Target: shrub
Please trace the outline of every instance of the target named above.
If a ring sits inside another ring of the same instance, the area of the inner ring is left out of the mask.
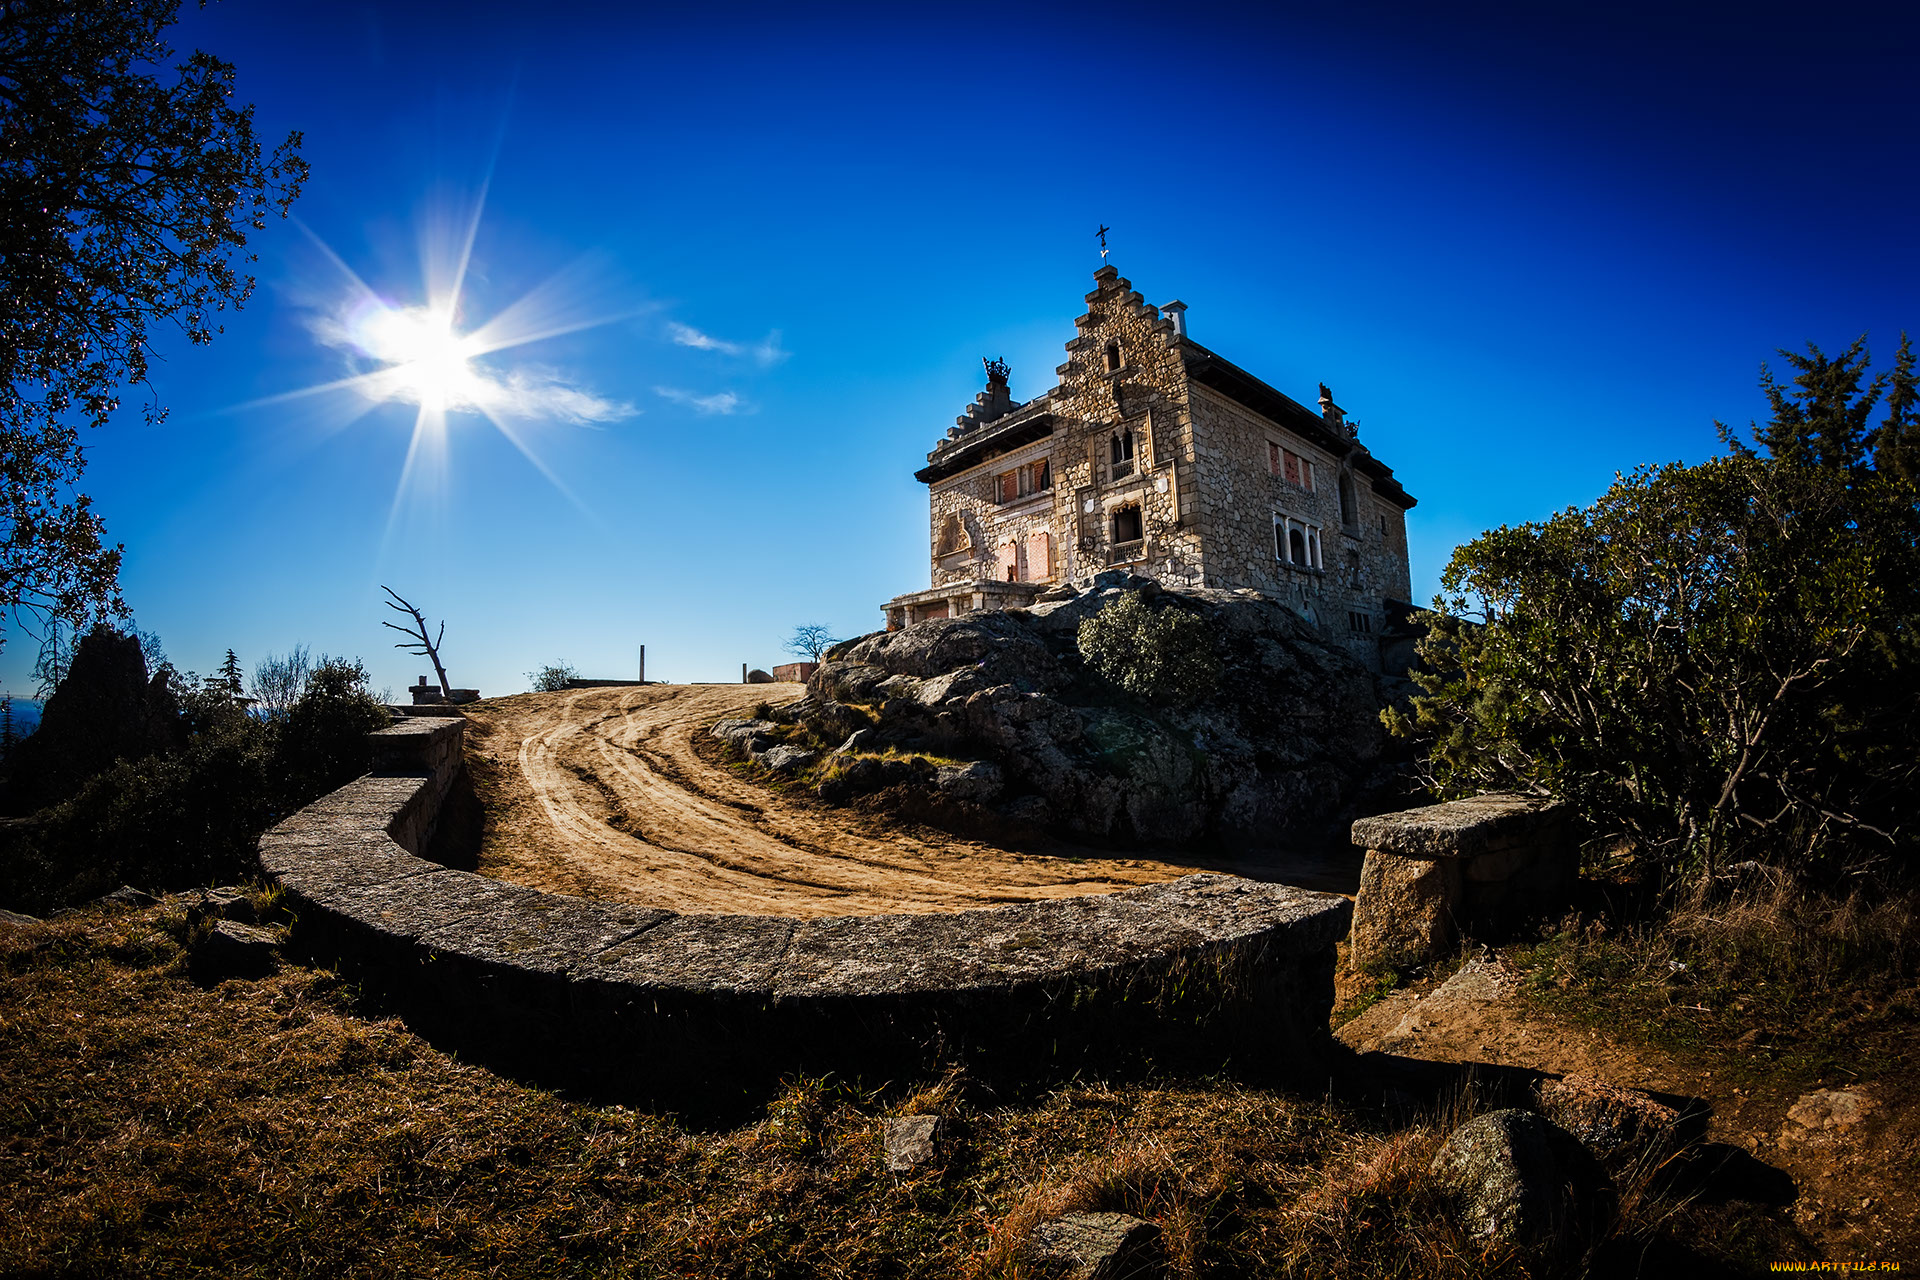
[[[366,734],[391,725],[391,715],[367,690],[368,672],[359,660],[325,658],[309,676],[304,690],[280,728],[275,763],[279,798],[288,812],[341,786],[367,771],[369,759]]]
[[[301,696],[279,721],[250,717],[228,696],[189,697],[179,722],[192,732],[183,749],[119,762],[87,779],[71,798],[4,832],[6,847],[0,850],[0,904],[37,913],[91,898],[122,883],[160,890],[232,880],[251,870],[258,834],[277,818],[364,773],[368,765],[367,733],[391,723],[388,713],[366,690],[367,672],[358,661],[324,658],[308,677]]]
[[[1441,579],[1447,594],[1419,651],[1424,665],[1412,715],[1386,713],[1394,733],[1425,738],[1434,789],[1449,797],[1485,789],[1548,792],[1574,799],[1603,836],[1627,835],[1643,855],[1669,866],[1712,868],[1733,856],[1845,866],[1866,857],[1911,857],[1917,776],[1908,734],[1920,690],[1920,511],[1906,482],[1737,454],[1694,466],[1645,467],[1619,480],[1591,507],[1483,535],[1458,549]]]
[[[536,692],[551,692],[564,690],[569,687],[569,681],[580,678],[578,671],[565,661],[550,664],[527,674],[532,690]]]
[[[1154,609],[1138,592],[1129,592],[1080,623],[1077,635],[1079,653],[1098,674],[1140,699],[1167,704],[1191,703],[1207,696],[1217,688],[1222,667],[1214,654],[1214,629],[1202,618],[1171,606]]]

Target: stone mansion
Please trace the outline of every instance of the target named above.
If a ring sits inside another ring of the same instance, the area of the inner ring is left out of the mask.
[[[972,611],[1028,605],[1049,589],[1119,568],[1175,586],[1255,589],[1279,599],[1378,670],[1384,643],[1405,617],[1411,590],[1404,514],[1416,502],[1361,442],[1323,384],[1316,413],[1187,337],[1184,303],[1150,306],[1112,266],[1102,266],[1054,388],[1021,405],[1011,401],[1004,364],[987,362],[988,383],[915,475],[930,488],[931,588],[897,597],[883,605],[888,628]]]

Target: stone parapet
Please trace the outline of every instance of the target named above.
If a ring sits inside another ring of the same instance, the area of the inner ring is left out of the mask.
[[[1348,947],[1350,965],[1421,963],[1450,947],[1460,935],[1502,930],[1523,919],[1556,913],[1566,908],[1578,869],[1569,805],[1548,798],[1493,793],[1355,821],[1350,832],[1353,843],[1367,849]]]
[[[877,1078],[961,1064],[992,1078],[1054,1079],[1080,1069],[1128,1066],[1312,1070],[1328,1047],[1335,943],[1347,930],[1350,906],[1340,897],[1220,875],[1200,875],[1105,896],[1049,900],[948,914],[814,919],[688,914],[542,892],[436,864],[416,855],[458,765],[459,721],[417,721],[374,736],[390,768],[357,780],[280,823],[261,839],[261,866],[298,905],[296,940],[318,960],[343,963],[426,1031],[505,1060],[505,1065],[613,1093],[672,1099],[768,1086],[790,1071],[837,1071]]]

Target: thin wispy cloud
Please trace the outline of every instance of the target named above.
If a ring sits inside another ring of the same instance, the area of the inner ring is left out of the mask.
[[[735,392],[727,391],[703,396],[684,389],[662,386],[656,386],[655,390],[657,394],[671,402],[689,407],[702,414],[729,415],[742,411],[745,406],[741,397]]]
[[[454,336],[422,309],[396,310],[365,297],[351,299],[337,309],[309,314],[306,326],[319,343],[352,356],[356,364],[376,366],[350,381],[354,390],[371,402],[398,401],[420,404],[439,410],[467,410],[522,419],[545,419],[581,425],[603,424],[631,418],[641,412],[634,404],[605,397],[560,370],[542,366],[525,366],[502,371],[482,363],[474,342]]]
[[[791,355],[781,346],[781,332],[777,329],[770,331],[766,338],[757,343],[739,343],[717,338],[689,325],[678,322],[668,322],[668,335],[676,344],[699,350],[712,351],[735,357],[750,358],[766,368],[786,360]]]

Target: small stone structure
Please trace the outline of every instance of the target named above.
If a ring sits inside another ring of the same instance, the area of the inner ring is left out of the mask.
[[[962,1062],[983,1077],[1049,1079],[1087,1068],[1240,1066],[1305,1075],[1328,1051],[1335,943],[1348,926],[1350,906],[1337,896],[1209,873],[1105,896],[1056,899],[948,914],[797,919],[746,915],[695,915],[543,892],[427,861],[441,808],[460,772],[463,719],[417,718],[373,734],[374,771],[289,817],[261,838],[260,864],[297,906],[295,945],[322,962],[345,964],[422,1028],[501,1063],[596,1091],[651,1098],[739,1097],[796,1070],[896,1076]]]
[[[1564,803],[1536,797],[1497,793],[1358,820],[1351,827],[1352,843],[1367,849],[1349,942],[1349,963],[1357,969],[1373,963],[1419,963],[1450,947],[1460,934],[1500,928],[1520,919],[1564,909],[1577,873],[1577,851],[1568,837],[1570,810]]]
[[[422,706],[448,703],[459,704],[478,701],[480,696],[478,689],[462,688],[451,688],[448,692],[451,696],[444,695],[438,687],[430,686],[426,676],[422,675],[414,686],[409,686],[408,690],[413,704]]]
[[[776,665],[771,669],[774,680],[781,682],[806,683],[820,666],[819,662],[802,661]]]

